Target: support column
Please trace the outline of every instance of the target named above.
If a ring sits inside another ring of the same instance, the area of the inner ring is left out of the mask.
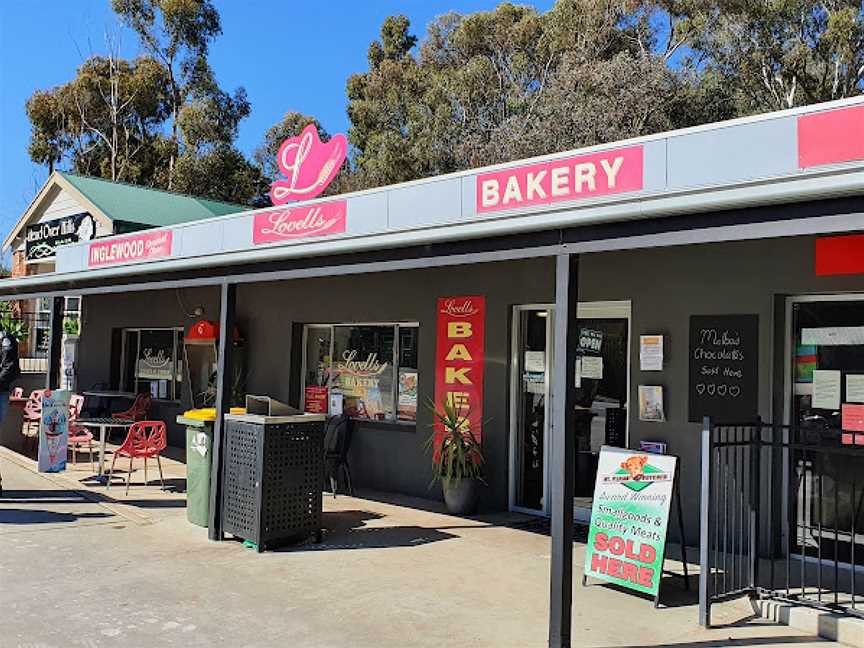
[[[49,339],[45,387],[48,389],[58,389],[60,386],[60,371],[62,344],[63,324],[65,301],[63,297],[55,297],[51,300]]]
[[[572,600],[573,510],[575,457],[575,367],[578,332],[576,325],[578,298],[578,256],[560,253],[556,258],[556,271],[553,355],[554,360],[550,464],[551,554],[549,648],[571,648]]]
[[[223,446],[224,415],[230,410],[235,368],[233,337],[235,326],[236,302],[236,285],[224,283],[221,286],[220,311],[220,335],[218,349],[216,383],[216,418],[214,422],[214,435],[211,454],[211,476],[208,536],[210,540],[219,541],[223,540],[223,530],[221,505],[224,461]]]

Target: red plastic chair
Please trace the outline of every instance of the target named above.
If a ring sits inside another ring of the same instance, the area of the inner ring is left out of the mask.
[[[118,456],[129,457],[129,467],[126,483],[126,494],[128,494],[132,469],[133,458],[144,458],[144,481],[146,486],[148,482],[147,477],[147,459],[155,457],[158,465],[161,486],[164,491],[164,483],[160,458],[160,454],[167,446],[167,435],[165,422],[159,421],[138,421],[131,426],[124,442],[115,452],[108,475],[107,487],[110,489],[114,466]]]
[[[87,428],[77,425],[76,422],[80,416],[85,398],[81,395],[73,394],[70,398],[68,437],[68,447],[72,452],[72,462],[77,465],[77,453],[79,448],[83,450],[85,443],[90,456],[91,469],[95,471],[95,466],[92,443],[94,436]]]
[[[22,398],[23,396],[23,388],[19,386],[20,387],[15,387],[11,392],[10,396],[13,398]]]
[[[147,418],[152,402],[152,397],[150,393],[139,393],[136,397],[131,407],[127,410],[113,413],[112,416],[115,418],[125,419],[135,421],[142,421]]]

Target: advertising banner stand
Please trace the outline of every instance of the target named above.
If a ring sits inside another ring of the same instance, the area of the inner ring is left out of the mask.
[[[61,472],[65,470],[68,444],[69,403],[71,392],[67,390],[47,390],[43,393],[39,427],[38,472]]]
[[[678,475],[678,458],[673,456],[606,446],[602,446],[600,453],[582,583],[586,587],[589,577],[653,596],[655,608],[659,607],[662,576],[666,574],[684,578],[684,589],[689,591],[689,576]],[[669,515],[673,498],[676,503],[684,575],[664,570]]]

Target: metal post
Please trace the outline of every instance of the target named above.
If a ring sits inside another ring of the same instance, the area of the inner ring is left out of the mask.
[[[63,329],[64,301],[64,297],[54,297],[51,302],[49,339],[46,376],[46,385],[47,390],[60,388],[60,371]]]
[[[759,587],[759,546],[761,495],[761,473],[762,423],[761,418],[757,418],[753,431],[749,450],[751,454],[750,474],[749,531],[750,545],[749,549],[750,557],[750,588],[754,590]]]
[[[221,287],[220,314],[220,335],[218,349],[216,383],[216,417],[214,423],[214,436],[212,445],[211,464],[210,506],[208,528],[208,536],[209,540],[222,541],[223,531],[221,504],[221,494],[223,479],[223,439],[224,417],[230,410],[232,390],[234,379],[234,355],[233,336],[235,328],[236,298],[236,286],[223,283]]]
[[[700,563],[699,586],[699,623],[704,627],[710,627],[710,606],[709,591],[711,562],[710,557],[710,530],[711,516],[710,505],[712,486],[711,482],[712,436],[711,422],[709,417],[704,417],[701,442],[701,484],[700,507]]]
[[[573,511],[575,456],[575,367],[578,332],[576,327],[578,296],[578,256],[561,254],[556,256],[556,296],[554,320],[554,378],[553,387],[550,465],[551,515],[551,576],[549,638],[549,648],[569,648],[571,644],[572,596]]]

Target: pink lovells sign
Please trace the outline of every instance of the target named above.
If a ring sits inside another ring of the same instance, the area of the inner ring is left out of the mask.
[[[267,211],[255,214],[253,224],[253,241],[255,245],[311,237],[342,233],[346,232],[347,200],[336,201]]]
[[[506,210],[533,205],[560,202],[639,190],[643,189],[643,147],[640,145],[596,153],[576,156],[497,171],[479,175],[476,181],[476,209],[478,213]]]
[[[172,230],[147,232],[105,241],[91,243],[89,247],[88,263],[89,267],[93,267],[170,257],[172,252],[173,235]]]
[[[284,178],[275,181],[271,184],[270,197],[273,205],[279,205],[294,201],[307,200],[318,196],[329,184],[339,171],[347,153],[347,140],[344,134],[337,134],[324,144],[320,141],[317,129],[314,124],[308,124],[298,136],[287,139],[280,146],[277,160],[278,166]]]

